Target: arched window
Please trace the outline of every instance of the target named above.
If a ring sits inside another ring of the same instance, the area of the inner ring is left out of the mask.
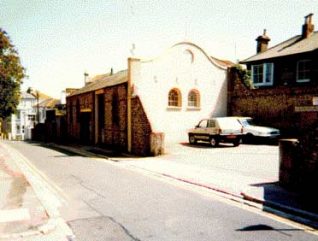
[[[200,107],[200,95],[198,91],[196,90],[191,90],[188,95],[188,106],[191,107]]]
[[[181,92],[177,89],[173,89],[169,91],[168,100],[168,106],[177,107],[181,107]]]

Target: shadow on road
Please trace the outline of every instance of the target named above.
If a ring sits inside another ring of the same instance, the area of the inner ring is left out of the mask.
[[[244,227],[245,228],[238,229],[235,231],[240,231],[244,232],[249,231],[274,231],[278,232],[287,236],[292,236],[289,234],[285,232],[296,231],[304,231],[300,229],[290,228],[276,229],[270,226],[263,224],[255,224],[257,225],[252,225]]]
[[[318,198],[313,193],[309,193],[301,190],[289,190],[279,185],[279,182],[271,182],[267,183],[258,183],[250,185],[256,188],[263,188],[263,198],[265,202],[264,209],[265,210],[269,208],[274,208],[293,215],[300,216],[304,215],[303,217],[307,218],[307,212],[312,213],[318,216],[318,208],[317,204],[318,202]],[[316,228],[318,227],[318,220],[314,220],[315,222],[311,224]],[[252,197],[254,193],[250,193]],[[302,211],[300,214],[298,210]]]

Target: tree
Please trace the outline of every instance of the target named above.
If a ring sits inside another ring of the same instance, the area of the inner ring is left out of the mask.
[[[8,35],[4,30],[0,28],[0,119],[5,119],[15,112],[19,102],[20,94],[20,87],[22,83],[22,80],[25,76],[25,69],[21,64],[19,56],[17,51],[12,44]]]

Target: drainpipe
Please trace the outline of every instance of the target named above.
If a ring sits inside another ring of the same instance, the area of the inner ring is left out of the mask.
[[[140,71],[140,59],[130,57],[129,59],[128,57],[128,66],[127,95],[127,150],[129,154],[132,150],[132,120],[131,101],[133,90],[134,80],[138,79],[138,78]]]

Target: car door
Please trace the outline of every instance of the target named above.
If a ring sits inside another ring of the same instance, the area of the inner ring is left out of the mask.
[[[195,130],[195,138],[198,139],[203,140],[207,140],[209,139],[208,128],[208,120],[206,119],[203,120],[202,119],[196,127]]]

